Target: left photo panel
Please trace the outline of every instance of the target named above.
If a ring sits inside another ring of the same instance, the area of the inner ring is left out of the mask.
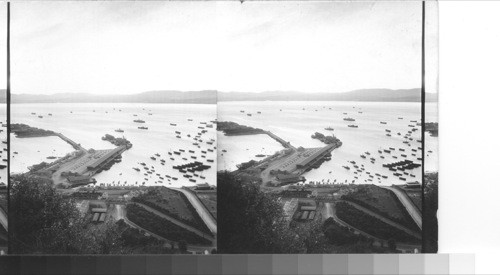
[[[11,61],[9,228],[9,253],[16,254],[209,254],[217,252],[216,121],[217,115],[216,90],[210,90],[216,75],[211,66],[215,60],[213,39],[215,4],[198,2],[193,10],[193,3],[173,2],[75,2],[36,2],[10,3]],[[5,107],[1,106],[0,117],[3,126],[5,122]],[[6,234],[3,228],[0,234],[0,248]],[[7,183],[3,168],[0,181]],[[4,187],[0,207],[4,209]],[[2,126],[2,142],[6,130]],[[3,162],[7,158],[2,151]]]

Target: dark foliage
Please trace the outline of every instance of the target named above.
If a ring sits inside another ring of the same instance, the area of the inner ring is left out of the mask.
[[[327,219],[323,224],[323,228],[324,234],[330,244],[339,245],[351,244],[355,244],[361,241],[367,241],[363,236],[354,234],[347,228],[338,224],[331,217]]]
[[[210,245],[211,242],[175,224],[152,213],[140,206],[133,204],[129,204],[127,207],[127,218],[134,223],[143,228],[170,240],[177,241],[184,240],[191,244]]]
[[[303,253],[306,249],[305,244],[301,236],[290,229],[288,225],[285,221],[281,204],[275,199],[267,194],[261,192],[259,186],[250,183],[244,182],[227,172],[219,172],[218,177],[218,250],[220,254],[231,253]]]
[[[336,204],[337,213],[338,217],[347,223],[361,230],[363,230],[372,235],[385,240],[392,238],[396,239],[398,241],[408,243],[419,243],[421,241],[403,231],[389,225],[353,207],[345,202],[341,202]]]
[[[104,254],[111,253],[119,243],[115,241],[116,236],[112,234],[116,229],[111,224],[100,230],[90,230],[71,199],[65,198],[53,188],[50,181],[46,179],[27,174],[12,177],[11,181],[9,238],[10,246],[10,252],[14,254],[84,254]]]
[[[343,195],[342,198],[343,200],[350,201],[370,210],[384,217],[389,219],[410,229],[418,232],[420,230],[417,225],[405,209],[404,205],[400,201],[394,193],[390,191],[387,191],[390,195],[395,203],[397,204],[400,209],[404,209],[402,212],[404,216],[403,220],[402,218],[395,217],[364,201],[357,198],[355,194],[351,194]],[[364,189],[360,189],[364,191],[357,191],[360,192],[366,192]]]
[[[154,209],[180,221],[188,225],[190,225],[208,234],[212,234],[210,230],[203,221],[196,210],[189,201],[187,197],[181,192],[173,190],[169,192],[177,192],[184,202],[189,210],[194,220],[189,220],[182,217],[166,208],[162,207],[152,201],[160,201],[165,199],[160,192],[156,189],[149,189],[147,192],[136,197],[132,198],[132,201],[140,203],[150,207]]]
[[[423,216],[424,224],[423,222],[424,241],[425,253],[437,253],[438,249],[438,222],[437,218],[438,202],[438,173],[430,173],[425,175],[424,182],[424,196],[425,206]]]

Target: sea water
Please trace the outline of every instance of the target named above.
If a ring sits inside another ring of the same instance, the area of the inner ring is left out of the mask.
[[[71,104],[67,103],[56,103],[52,104],[11,104],[11,123],[23,123],[31,126],[61,133],[87,149],[113,149],[115,145],[101,139],[106,133],[118,137],[126,137],[134,146],[122,154],[122,161],[113,165],[108,171],[104,171],[94,176],[98,183],[107,183],[133,185],[162,185],[175,187],[190,186],[200,183],[216,184],[216,141],[211,145],[206,143],[216,139],[216,124],[210,129],[200,122],[209,124],[216,119],[216,104],[156,104],[88,103]],[[49,156],[61,157],[75,150],[70,145],[57,137],[17,138],[11,135],[11,151],[18,154],[11,153],[11,173],[27,172],[30,166],[45,161],[50,163]],[[193,177],[197,182],[191,182],[171,166],[186,164],[195,161],[199,161],[212,167],[207,170],[196,173],[206,178]],[[140,162],[146,163],[150,167],[154,166],[155,172],[151,175],[145,175]],[[206,128],[207,132],[201,136],[202,142],[195,141],[194,137],[203,130],[198,127]],[[167,154],[180,149],[186,150],[181,155]],[[166,175],[177,177],[177,181],[168,181]],[[132,120],[142,119],[146,123],[137,123]],[[148,127],[148,130],[137,129],[141,126]],[[134,167],[141,168],[141,172],[134,171]],[[180,132],[181,138],[177,138],[176,130]],[[161,165],[160,159],[165,159],[165,165]],[[213,163],[207,162],[207,159],[213,159]],[[123,133],[114,131],[121,128]],[[154,155],[160,153],[160,158]],[[189,149],[195,153],[188,153]],[[213,152],[207,150],[212,148]],[[150,158],[155,156],[156,160]]]
[[[7,161],[8,158],[6,148],[7,150],[7,127],[2,127],[7,124],[6,123],[6,104],[0,104],[0,143],[1,141],[0,148],[0,164],[3,165],[7,166],[8,162]],[[4,169],[0,169],[0,183],[8,184],[7,183],[7,168],[2,168]]]
[[[407,159],[419,164],[423,162],[416,159],[422,156],[422,151],[417,149],[423,145],[417,141],[421,139],[421,128],[414,121],[421,122],[421,103],[379,102],[218,102],[218,121],[232,121],[240,124],[270,131],[297,147],[311,148],[325,146],[325,144],[311,137],[316,131],[326,135],[333,134],[341,140],[343,145],[332,152],[332,159],[322,164],[318,169],[314,169],[304,174],[306,181],[325,183],[353,183],[357,184],[370,183],[382,185],[402,184],[406,182],[417,181],[422,182],[421,176],[422,168],[405,171],[411,175],[402,175],[407,180],[403,180],[381,165]],[[254,159],[259,160],[257,154],[269,155],[284,147],[266,135],[236,136],[225,136],[222,132],[218,132],[218,170],[236,170],[236,164]],[[365,171],[357,174],[350,161],[355,161],[358,166],[364,165]],[[413,128],[419,129],[411,133],[412,141],[408,140],[408,144],[403,143],[405,134]],[[390,146],[396,149],[390,154],[380,154],[377,150],[389,149]],[[437,139],[427,135],[426,140],[437,143]],[[425,152],[427,159],[438,152]],[[377,179],[376,173],[389,177]],[[345,121],[344,118],[354,118],[356,121]],[[370,157],[376,158],[375,163],[371,163]],[[357,128],[349,128],[351,124],[359,126]],[[436,168],[426,165],[426,170]],[[330,126],[334,131],[324,130]],[[360,158],[362,154],[366,155],[366,159]],[[434,113],[428,116],[437,118]],[[388,137],[386,129],[391,131]],[[349,166],[350,171],[342,167]],[[399,147],[406,151],[399,151]],[[381,160],[380,155],[386,157]],[[371,182],[370,175],[374,176]],[[400,155],[406,154],[407,158]],[[410,151],[416,148],[416,152]],[[397,160],[391,156],[397,156]]]

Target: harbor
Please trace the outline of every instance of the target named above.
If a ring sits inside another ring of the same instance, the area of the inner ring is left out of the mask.
[[[215,138],[216,117],[214,105],[190,105],[176,104],[167,108],[161,104],[147,104],[139,106],[131,104],[97,104],[90,106],[86,104],[67,105],[61,104],[47,110],[43,106],[17,105],[15,111],[16,123],[23,123],[32,127],[55,131],[49,136],[26,138],[18,138],[12,134],[11,140],[19,155],[11,154],[14,161],[12,171],[16,173],[28,171],[28,167],[45,162],[51,163],[74,153],[76,146],[80,152],[94,150],[84,157],[64,165],[70,171],[94,178],[96,182],[88,184],[99,186],[164,186],[179,187],[207,183],[215,186],[217,144]],[[122,158],[109,156],[102,158],[104,154],[122,145],[119,140],[124,138],[132,143],[133,147],[119,153]],[[210,168],[199,171],[183,173],[173,166],[184,165],[194,162],[200,162]],[[58,170],[54,178],[56,182],[67,184],[67,180],[59,176],[63,172]],[[64,126],[60,129],[54,128],[54,125],[62,125],[69,118],[76,122],[71,126]],[[98,120],[104,122],[99,124],[86,123],[87,120]],[[103,162],[96,167],[86,168],[99,160]],[[137,125],[144,125],[148,130],[138,129]],[[184,112],[187,106],[193,110],[189,113]],[[35,146],[41,142],[48,147]],[[145,123],[138,123],[133,120],[141,120]],[[111,163],[113,168],[107,169]],[[37,115],[42,115],[41,120]]]
[[[387,109],[376,103],[362,102],[351,103],[345,102],[259,102],[259,106],[248,103],[243,107],[236,103],[225,103],[219,115],[220,121],[232,121],[239,124],[268,131],[281,138],[285,143],[306,148],[323,148],[328,137],[333,134],[343,142],[342,146],[334,150],[330,159],[326,160],[318,167],[314,167],[303,174],[307,184],[322,185],[345,184],[375,184],[387,186],[409,182],[420,181],[422,158],[424,154],[426,158],[435,156],[436,152],[422,152],[420,115],[418,105],[413,103],[387,103]],[[258,135],[247,138],[243,136],[227,136],[219,134],[221,150],[227,150],[219,155],[219,169],[237,170],[237,165],[253,160],[258,162],[273,155],[284,147],[279,148],[268,138]],[[391,171],[387,166],[402,161],[407,161],[404,170]],[[255,114],[251,117],[244,116],[245,112]],[[314,138],[310,137],[313,133],[322,134]],[[291,119],[302,116],[303,120]],[[354,124],[357,128],[347,127]]]

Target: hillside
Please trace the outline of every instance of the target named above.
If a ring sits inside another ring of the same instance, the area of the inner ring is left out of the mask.
[[[384,89],[365,89],[339,93],[311,93],[276,91],[271,91],[258,93],[228,92],[218,92],[218,101],[358,101],[381,102],[420,102],[421,100],[420,88],[413,89],[402,89],[398,90]],[[437,95],[427,93],[426,95],[427,101],[437,101]]]
[[[204,104],[215,104],[217,95],[215,90],[204,90],[202,91],[189,91],[185,92],[177,91],[151,91],[129,95],[103,95],[84,93],[61,93],[50,95],[15,94],[11,94],[11,103],[53,103],[57,102],[62,103],[181,103]]]

